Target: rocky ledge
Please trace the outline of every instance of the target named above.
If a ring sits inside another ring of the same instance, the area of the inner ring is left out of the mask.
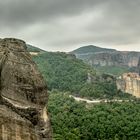
[[[30,55],[26,49],[26,43],[21,40],[10,38],[6,38],[4,39],[0,39],[0,140],[51,140],[51,129],[49,117],[46,107],[46,105],[48,98],[46,83],[44,82],[43,78],[37,69],[36,64],[32,60]]]

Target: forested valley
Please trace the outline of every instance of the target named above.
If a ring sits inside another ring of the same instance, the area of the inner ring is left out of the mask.
[[[52,126],[53,130],[53,136],[55,140],[136,140],[140,139],[140,105],[139,100],[129,94],[125,93],[117,89],[115,82],[115,76],[107,74],[98,75],[96,71],[88,65],[77,59],[74,55],[70,54],[63,53],[57,52],[45,52],[33,57],[33,59],[37,64],[39,69],[43,75],[47,83],[49,91],[49,101],[48,108],[50,113]],[[78,102],[68,95],[73,95],[77,97],[85,98],[90,100],[95,99],[109,99],[107,100],[116,99],[121,99],[125,101],[121,102],[114,102],[94,104],[88,104],[85,102]]]

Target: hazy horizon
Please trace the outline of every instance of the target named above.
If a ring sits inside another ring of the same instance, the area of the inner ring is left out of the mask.
[[[77,49],[81,48],[82,47],[86,47],[91,45],[102,48],[110,49],[114,49],[118,51],[127,51],[125,52],[129,51],[127,52],[131,51],[136,52],[140,52],[140,50],[125,50],[125,47],[124,49],[120,49],[116,48],[118,49],[111,47],[113,48],[109,47],[105,47],[99,46],[92,44],[86,44],[78,47],[74,47],[72,50],[72,48],[66,51],[64,50],[50,50],[52,49],[48,50],[45,48],[38,46],[36,46],[32,44],[26,43],[34,47],[36,47],[44,50],[50,52],[64,52],[68,53]]]
[[[0,1],[0,16],[1,20],[0,27],[1,33],[0,37],[3,38],[12,37],[21,39],[32,45],[43,49],[49,51],[61,51],[68,52],[83,46],[89,45],[93,45],[105,48],[111,48],[116,49],[122,51],[140,51],[140,31],[139,33],[140,25],[140,15],[139,17],[140,9],[140,0],[109,0],[107,1],[101,0],[45,0],[47,1],[41,0],[40,1],[34,0],[23,0],[6,0],[4,1]]]

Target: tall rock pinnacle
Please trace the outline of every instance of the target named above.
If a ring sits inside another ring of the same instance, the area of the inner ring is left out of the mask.
[[[43,78],[37,69],[36,64],[32,60],[30,55],[26,49],[26,43],[21,40],[10,38],[0,39],[0,140],[51,140],[51,131],[50,122],[47,110],[45,106],[47,102],[48,98],[46,83],[44,82]]]

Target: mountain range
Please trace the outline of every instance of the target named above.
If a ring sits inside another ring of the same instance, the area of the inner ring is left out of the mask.
[[[76,58],[83,60],[86,64],[90,65],[96,69],[97,73],[109,73],[117,76],[122,74],[126,72],[138,72],[138,70],[137,68],[140,55],[140,52],[130,51],[120,51],[113,49],[103,48],[92,45],[87,45],[89,46],[84,46],[70,52],[68,53],[71,54],[72,54],[76,56]],[[31,45],[27,45],[28,49],[28,50],[32,55],[36,55],[39,53],[40,53],[47,52],[39,48],[35,47]]]
[[[89,45],[90,46],[85,46],[77,49],[69,53],[75,54],[78,59],[81,59],[86,63],[92,66],[97,69],[97,71],[101,72],[105,72],[110,73],[117,75],[121,74],[125,72],[132,71],[137,71],[137,67],[140,55],[140,52],[128,51],[119,51],[114,49],[110,49],[98,47],[97,46]]]

